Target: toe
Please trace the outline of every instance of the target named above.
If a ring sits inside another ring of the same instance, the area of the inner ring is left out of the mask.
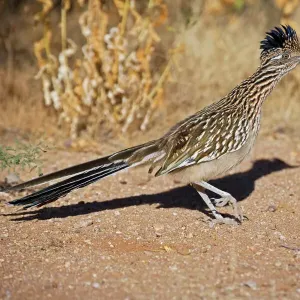
[[[217,224],[235,225],[236,225],[240,224],[235,220],[234,219],[221,217],[222,218],[219,218],[211,220],[210,225],[212,227],[216,225]]]

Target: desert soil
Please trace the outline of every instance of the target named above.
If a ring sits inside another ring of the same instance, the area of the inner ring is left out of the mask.
[[[239,226],[218,225],[211,227],[209,223],[210,214],[193,189],[166,177],[149,179],[144,169],[131,170],[104,180],[84,189],[72,193],[66,197],[45,207],[21,212],[6,205],[6,201],[31,192],[27,190],[17,194],[0,193],[0,299],[245,299],[300,299],[300,170],[297,166],[300,162],[299,142],[283,134],[276,137],[260,136],[252,155],[236,169],[226,176],[213,182],[216,186],[227,190],[237,198],[247,219]],[[97,157],[94,153],[76,153],[68,151],[52,151],[46,156],[45,173]],[[232,214],[231,207],[226,207],[219,210],[225,214]],[[22,179],[29,179],[28,173]]]

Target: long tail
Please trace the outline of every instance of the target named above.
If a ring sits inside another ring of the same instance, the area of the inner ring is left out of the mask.
[[[37,206],[41,206],[54,201],[66,195],[73,190],[84,187],[92,183],[133,165],[142,162],[145,157],[155,157],[155,153],[157,149],[155,141],[127,149],[108,156],[71,167],[49,174],[9,188],[4,191],[18,190],[45,183],[68,176],[72,176],[69,178],[49,186],[22,198],[11,201],[9,204],[23,206],[24,209]]]

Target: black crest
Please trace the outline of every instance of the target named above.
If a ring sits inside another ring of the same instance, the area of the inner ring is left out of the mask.
[[[265,39],[261,41],[260,45],[260,49],[262,49],[262,51],[267,51],[272,50],[278,48],[284,48],[288,43],[292,43],[295,38],[297,41],[297,36],[296,32],[291,26],[287,25],[288,26],[281,25],[281,27],[276,27],[272,30],[271,31],[266,33],[266,35]]]

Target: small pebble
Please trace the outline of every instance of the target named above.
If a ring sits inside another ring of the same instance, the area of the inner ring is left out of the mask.
[[[94,282],[92,285],[92,287],[97,288],[97,289],[100,288],[100,284],[98,282]]]
[[[244,285],[254,290],[258,289],[257,288],[257,283],[255,281],[251,280],[248,281],[243,283],[243,285]]]
[[[267,211],[271,212],[275,212],[277,209],[278,208],[274,205],[269,205],[267,209]]]
[[[164,225],[160,224],[154,224],[153,227],[155,231],[160,231],[164,230]]]
[[[17,174],[13,173],[8,174],[5,178],[5,182],[10,185],[13,185],[21,182],[20,178]]]
[[[160,224],[154,224],[153,226],[155,233],[157,237],[161,237],[162,236],[162,232],[164,229],[164,225]]]
[[[280,238],[279,239],[283,241],[286,240],[286,237],[279,232],[280,231],[276,231],[275,230],[274,235],[276,235]]]
[[[74,226],[76,229],[80,228],[84,228],[92,225],[93,223],[93,221],[91,220],[84,220],[80,222]]]
[[[169,269],[172,271],[177,271],[178,269],[176,265],[172,265],[174,266],[169,266]]]
[[[275,264],[276,267],[280,267],[281,266],[281,262],[279,261],[278,260]]]

